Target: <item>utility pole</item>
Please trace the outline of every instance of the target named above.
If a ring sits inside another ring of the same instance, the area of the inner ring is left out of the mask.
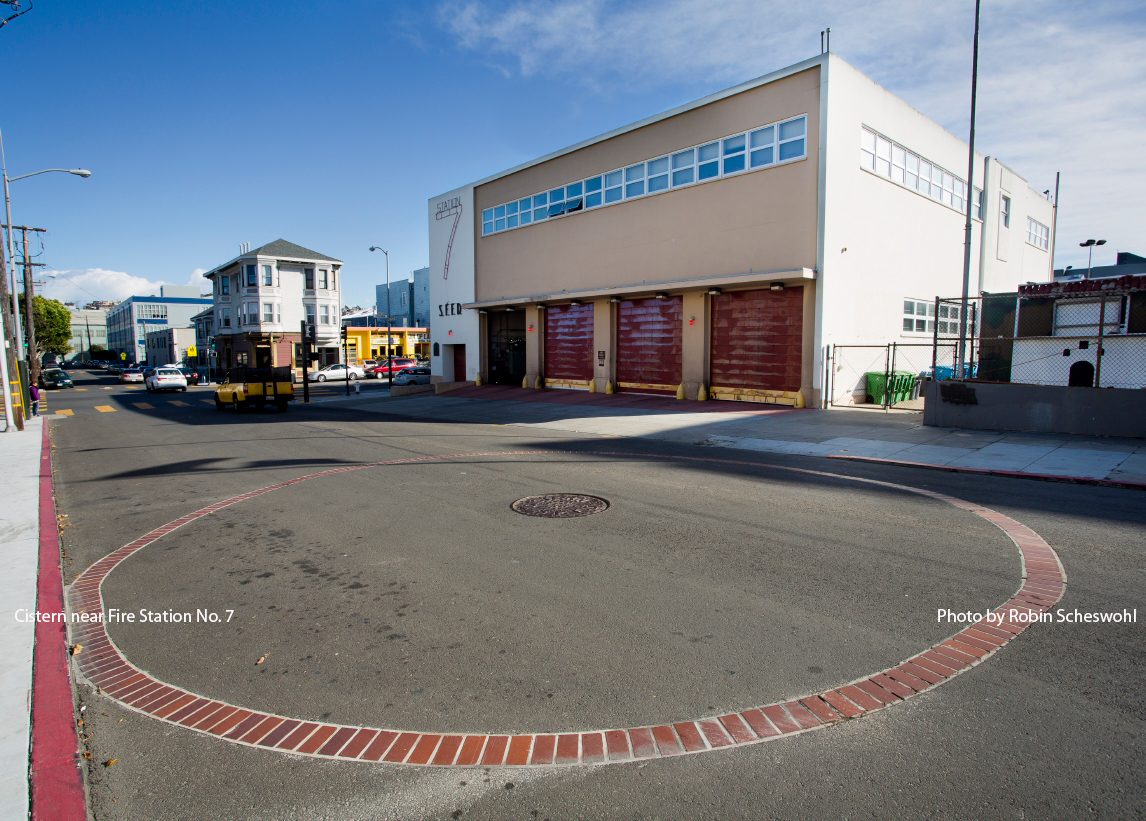
[[[26,357],[29,384],[35,383],[38,379],[40,371],[39,357],[36,351],[36,346],[33,307],[34,283],[32,276],[33,264],[28,253],[27,235],[28,231],[44,233],[46,229],[9,225],[7,230],[19,229],[22,233],[22,246],[24,277],[24,293]]]

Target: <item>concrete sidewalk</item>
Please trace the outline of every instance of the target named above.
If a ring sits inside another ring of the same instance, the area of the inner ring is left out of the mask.
[[[385,399],[353,398],[344,401],[343,407],[449,421],[532,427],[616,437],[639,437],[756,451],[856,459],[876,459],[936,468],[1020,473],[1032,476],[1072,478],[1146,485],[1146,440],[1049,434],[966,430],[922,426],[922,413],[851,409],[797,410],[780,406],[712,401],[702,403],[655,396],[589,394],[581,391],[541,390],[486,386],[463,388],[443,395],[423,394]]]
[[[5,581],[0,587],[0,658],[4,659],[0,672],[0,819],[26,820],[29,806],[28,781],[32,667],[35,624],[16,621],[16,610],[34,612],[36,607],[39,540],[39,491],[43,420],[41,416],[25,420],[25,431],[0,434],[0,558],[0,570]]]

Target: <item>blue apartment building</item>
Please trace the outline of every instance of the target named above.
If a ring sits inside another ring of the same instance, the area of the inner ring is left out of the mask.
[[[108,349],[124,356],[124,361],[131,363],[145,361],[147,352],[146,337],[147,332],[168,328],[185,328],[193,326],[192,317],[212,306],[212,298],[199,296],[199,286],[161,286],[159,296],[131,296],[117,304],[107,315]]]

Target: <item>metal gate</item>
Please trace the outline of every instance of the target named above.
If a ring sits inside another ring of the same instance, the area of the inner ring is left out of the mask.
[[[914,410],[924,410],[923,385],[934,374],[933,345],[928,343],[890,343],[885,345],[853,346],[834,345],[831,350],[828,390],[829,404],[834,407],[853,407]]]

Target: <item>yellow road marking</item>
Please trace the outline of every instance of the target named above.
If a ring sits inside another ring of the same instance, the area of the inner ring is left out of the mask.
[[[134,402],[133,405],[138,408],[143,409],[153,409],[155,407],[145,402]]]
[[[95,407],[96,410],[102,413],[112,412],[116,412],[116,409],[110,406],[106,405],[96,406]]]
[[[178,400],[171,400],[171,404],[178,406],[184,407],[188,407],[189,403]]]
[[[88,389],[86,388],[74,388],[74,390],[79,391],[85,391]]]
[[[56,410],[56,415],[67,416],[74,416],[73,410],[69,409]]]

